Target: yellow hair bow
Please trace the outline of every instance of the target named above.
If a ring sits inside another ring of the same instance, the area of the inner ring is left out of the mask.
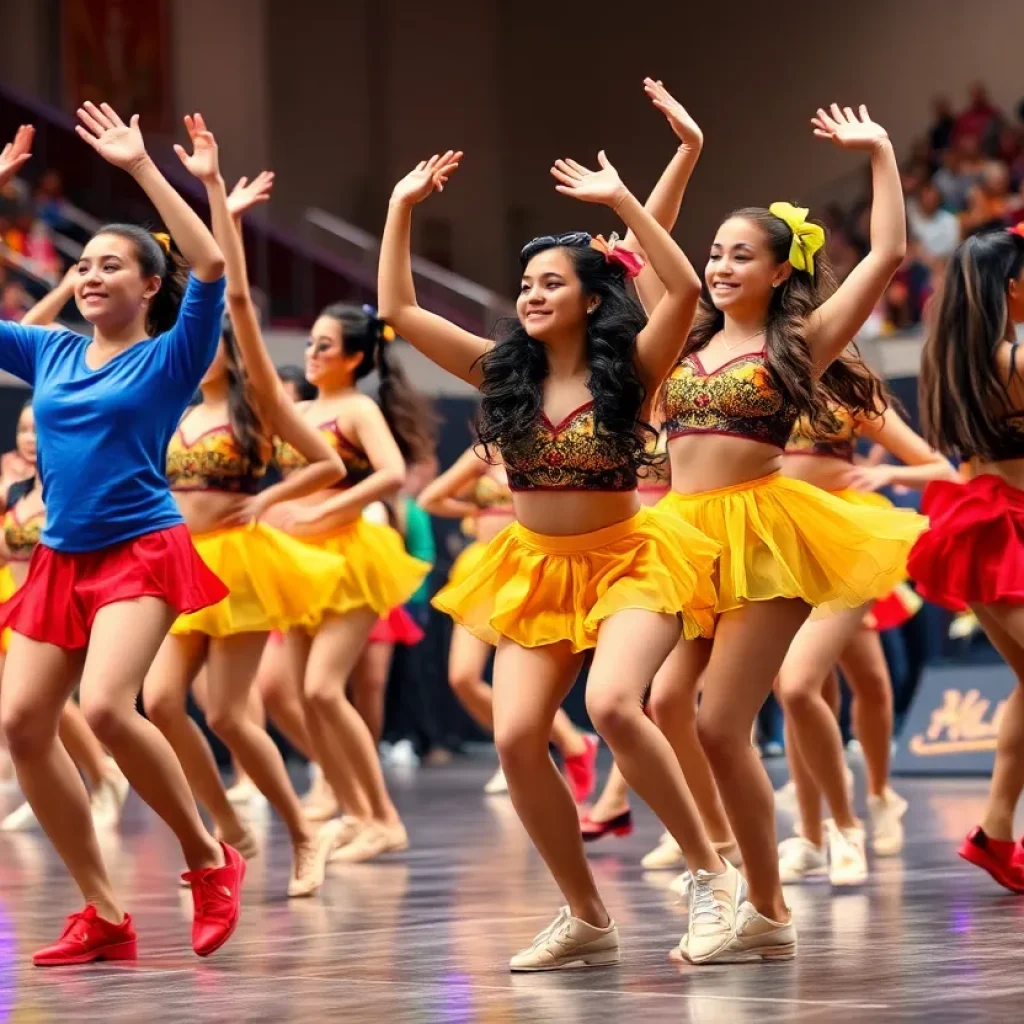
[[[381,330],[381,336],[384,342],[389,343],[394,341],[396,336],[394,329],[390,325],[385,323]]]
[[[814,276],[814,255],[825,245],[825,233],[822,227],[807,221],[808,209],[795,207],[787,202],[774,202],[769,208],[769,212],[785,222],[793,234],[789,257],[789,261],[795,270],[802,270]]]
[[[151,234],[155,240],[168,255],[171,251],[171,238],[169,234],[162,232],[155,232]]]

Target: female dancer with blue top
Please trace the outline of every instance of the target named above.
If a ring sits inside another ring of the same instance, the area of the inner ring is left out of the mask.
[[[237,851],[217,842],[204,827],[180,765],[164,737],[134,709],[145,672],[176,616],[221,601],[227,590],[197,555],[167,485],[163,464],[169,439],[216,351],[224,302],[224,259],[211,234],[148,157],[136,115],[127,126],[108,105],[81,107],[77,132],[104,160],[132,174],[172,233],[193,270],[185,289],[170,249],[136,226],[112,225],[99,231],[81,253],[75,296],[81,314],[95,326],[92,340],[70,331],[0,324],[0,367],[32,384],[48,520],[24,585],[0,612],[0,624],[14,629],[0,702],[0,717],[23,792],[83,894],[86,908],[70,917],[62,937],[33,957],[38,966],[137,957],[136,935],[130,916],[124,913],[102,862],[82,781],[56,735],[60,714],[79,677],[82,708],[99,741],[109,750],[135,789],[171,828],[181,844],[195,905],[191,942],[198,955],[209,955],[228,939],[237,925],[245,866]],[[0,160],[1,184],[30,154],[32,130],[24,127]]]

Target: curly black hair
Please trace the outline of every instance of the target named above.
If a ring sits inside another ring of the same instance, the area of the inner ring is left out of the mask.
[[[630,461],[638,469],[661,460],[647,441],[657,433],[640,419],[649,396],[635,368],[636,338],[648,321],[643,309],[627,290],[625,272],[620,265],[608,262],[601,252],[591,247],[588,234],[580,232],[558,238],[549,235],[529,242],[519,254],[523,270],[536,255],[551,248],[563,248],[570,257],[585,295],[601,300],[587,320],[587,387],[592,396],[595,426],[617,457]],[[530,337],[518,319],[501,321],[496,332],[497,344],[481,357],[482,399],[477,425],[478,437],[489,459],[489,446],[513,445],[528,438],[543,410],[542,385],[550,370],[544,344]]]

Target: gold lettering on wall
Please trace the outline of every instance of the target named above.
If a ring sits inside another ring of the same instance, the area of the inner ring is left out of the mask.
[[[973,689],[964,692],[948,688],[943,694],[943,703],[932,711],[930,722],[924,734],[913,735],[908,748],[917,756],[932,756],[961,753],[989,752],[995,750],[999,726],[1006,704],[1005,698],[992,709],[992,701],[982,697],[979,690]]]

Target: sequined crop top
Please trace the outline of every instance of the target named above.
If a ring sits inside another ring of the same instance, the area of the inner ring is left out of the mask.
[[[829,410],[836,423],[835,429],[827,432],[812,427],[807,416],[803,415],[799,416],[785,449],[786,455],[803,455],[835,458],[852,463],[855,453],[857,434],[857,420],[844,406],[829,404]]]
[[[316,427],[328,444],[340,457],[346,469],[346,476],[329,488],[341,490],[352,486],[364,480],[373,474],[374,468],[366,454],[343,435],[336,420],[332,419]],[[279,439],[275,439],[275,461],[279,469],[284,473],[308,465],[307,460],[289,444]]]
[[[593,402],[587,402],[572,412],[556,425],[542,412],[528,437],[522,441],[501,446],[501,453],[512,491],[546,490],[585,491],[632,491],[637,485],[636,469],[631,460],[625,460],[609,450],[609,446],[595,432]]]
[[[23,520],[18,516],[18,505],[14,505],[4,516],[3,525],[5,542],[10,559],[14,561],[28,561],[40,540],[45,521],[45,510],[41,510]]]
[[[778,387],[771,373],[763,351],[735,357],[709,373],[704,368],[698,352],[691,353],[681,358],[662,386],[662,405],[663,423],[669,439],[692,434],[717,434],[749,439],[784,449],[797,416],[797,410]]]
[[[258,491],[265,468],[256,473],[250,471],[249,461],[241,452],[231,426],[227,424],[208,429],[190,442],[183,431],[184,419],[173,435],[167,451],[166,472],[171,491],[212,491],[245,494],[253,494]]]
[[[492,473],[487,472],[477,478],[471,497],[472,502],[478,509],[477,515],[508,515],[513,514],[512,492],[508,484],[499,480]]]

